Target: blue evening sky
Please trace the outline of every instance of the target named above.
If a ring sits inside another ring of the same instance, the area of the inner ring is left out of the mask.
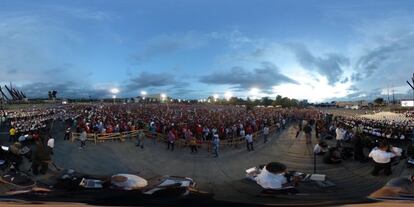
[[[414,71],[414,1],[384,1],[380,0],[364,1],[316,1],[248,0],[105,0],[37,1],[1,0],[0,5],[0,81],[1,85],[12,83],[31,97],[46,97],[49,90],[58,90],[58,97],[111,97],[110,88],[119,88],[118,97],[131,97],[139,95],[141,90],[152,94],[164,93],[174,98],[194,98],[201,99],[214,94],[223,97],[225,93],[235,96],[256,98],[279,95],[316,102],[344,99],[369,99],[386,95],[387,88],[393,88],[398,98],[410,98],[409,88],[405,83]]]

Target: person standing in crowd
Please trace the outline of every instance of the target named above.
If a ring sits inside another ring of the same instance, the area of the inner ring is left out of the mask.
[[[137,138],[136,146],[141,148],[142,150],[144,147],[144,141],[145,135],[143,131],[144,130],[140,130],[138,133]]]
[[[299,120],[298,129],[295,136],[297,138],[302,130],[302,122],[303,124],[302,120]]]
[[[80,145],[79,149],[84,149],[85,145],[86,147],[87,134],[85,129],[82,129],[82,131],[80,135]]]
[[[40,173],[45,175],[48,169],[48,165],[51,160],[49,152],[45,148],[43,144],[39,141],[38,142],[37,140],[35,149],[32,155],[32,171],[34,175],[38,175],[39,171],[39,165],[40,167]]]
[[[197,140],[193,135],[190,139],[190,143],[191,153],[197,153]]]
[[[361,134],[360,132],[355,132],[352,138],[353,147],[354,149],[354,160],[362,162],[365,162],[366,158],[363,151],[364,151],[364,147],[362,139]]]
[[[16,132],[16,131],[15,127],[12,126],[9,131],[9,142],[15,142]]]
[[[170,145],[171,147],[171,151],[174,151],[174,144],[176,137],[172,129],[171,129],[168,134],[167,146],[167,150],[169,150],[170,149]]]
[[[49,137],[47,141],[47,147],[50,152],[51,155],[55,154],[54,153],[54,143],[55,139],[49,135]]]
[[[157,133],[156,128],[157,130],[155,123],[153,122],[151,122],[149,128],[150,131],[152,136],[153,142],[155,145],[156,143],[157,137]]]
[[[269,128],[267,125],[263,128],[264,142],[265,143],[267,143],[269,134]]]
[[[68,126],[65,132],[64,139],[65,140],[69,140],[70,138],[71,129],[70,126]]]
[[[306,144],[311,144],[312,142],[311,143],[311,138],[312,128],[310,124],[308,123],[303,129],[305,134]]]
[[[346,134],[346,130],[343,129],[341,125],[337,125],[339,126],[335,129],[336,137],[336,147],[339,148],[342,146],[342,142],[344,141]]]
[[[384,143],[380,143],[379,147],[374,149],[369,153],[369,157],[373,159],[375,164],[373,169],[371,173],[374,176],[378,176],[379,172],[384,169],[384,174],[388,176],[392,174],[391,165],[391,159],[397,156],[397,155],[396,151],[395,153],[392,148],[390,150],[388,145]]]
[[[212,145],[213,143],[213,148],[215,156],[215,158],[218,158],[219,156],[219,147],[220,141],[219,136],[217,133],[213,135],[213,140]]]
[[[254,151],[253,144],[253,135],[251,133],[247,133],[245,137],[246,141],[247,149],[249,151]]]

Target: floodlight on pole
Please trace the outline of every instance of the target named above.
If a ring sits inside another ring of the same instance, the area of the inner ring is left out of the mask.
[[[249,94],[250,94],[252,99],[257,99],[260,92],[260,89],[255,87],[254,87],[250,89]]]
[[[113,103],[115,103],[116,97],[116,95],[112,95]]]
[[[141,99],[145,100],[147,93],[146,91],[141,91],[141,94],[143,98]]]
[[[164,101],[166,99],[167,95],[163,93],[159,96],[161,96],[161,100]]]
[[[219,95],[217,94],[215,94],[213,95],[214,101],[218,101],[217,100],[219,97]]]

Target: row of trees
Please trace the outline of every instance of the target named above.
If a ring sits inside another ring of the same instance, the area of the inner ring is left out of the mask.
[[[307,105],[308,104],[307,100],[304,100],[300,101],[296,99],[292,99],[278,95],[274,100],[269,97],[264,97],[260,99],[255,99],[253,100],[249,98],[245,99],[247,100],[240,98],[236,97],[232,97],[228,100],[224,99],[217,99],[215,100],[213,96],[208,97],[207,101],[210,103],[226,104],[233,105],[247,105],[254,106],[258,105],[269,106],[293,107],[303,107]]]

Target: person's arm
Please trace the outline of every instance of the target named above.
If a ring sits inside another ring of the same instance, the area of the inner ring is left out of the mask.
[[[375,152],[375,150],[373,150],[369,153],[368,157],[372,158]]]

